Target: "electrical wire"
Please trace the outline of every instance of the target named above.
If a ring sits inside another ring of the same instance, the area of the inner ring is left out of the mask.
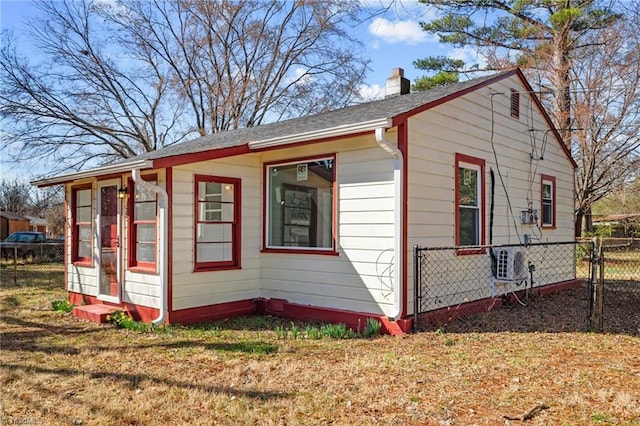
[[[494,93],[492,92],[490,97],[491,113],[491,125],[490,142],[492,149],[496,165],[496,169],[507,200],[507,205],[509,209],[515,230],[519,243],[522,244],[522,241],[515,218],[510,198],[501,172],[497,154],[495,146],[495,116],[494,99],[494,95],[499,93]]]

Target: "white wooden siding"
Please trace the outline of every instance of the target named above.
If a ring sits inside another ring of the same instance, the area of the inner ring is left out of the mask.
[[[98,264],[96,248],[97,244],[96,225],[94,220],[96,211],[96,199],[95,182],[89,179],[85,179],[66,186],[66,197],[67,201],[66,205],[65,234],[65,252],[67,268],[66,273],[66,278],[67,290],[73,292],[93,296],[98,296],[98,289],[97,270],[94,266]],[[72,194],[72,187],[87,184],[92,182],[92,192],[91,196],[92,202],[92,254],[93,260],[91,266],[81,266],[72,264],[72,238],[71,234],[72,228],[72,224],[71,220],[72,216],[72,204],[71,200]]]
[[[260,297],[260,284],[261,212],[261,181],[262,165],[256,155],[238,156],[180,166],[173,168],[173,309],[178,310]],[[241,269],[199,272],[194,272],[194,178],[196,174],[236,178],[241,179],[241,199],[238,206],[241,210]]]
[[[453,246],[455,241],[455,154],[460,153],[485,160],[484,188],[486,197],[484,206],[485,222],[484,234],[488,245],[489,210],[491,193],[490,168],[495,172],[495,195],[493,244],[520,243],[524,234],[529,234],[544,242],[573,240],[573,205],[574,193],[573,180],[574,170],[558,142],[548,130],[548,125],[532,102],[518,78],[514,76],[441,105],[410,118],[408,125],[409,152],[408,253],[409,312],[413,312],[413,260],[411,250],[414,244],[428,247]],[[556,177],[556,229],[540,229],[531,225],[520,225],[519,212],[528,208],[529,202],[540,213],[540,191],[541,173]],[[521,90],[520,119],[510,117],[510,88]],[[545,136],[547,141],[543,160],[531,160],[532,142],[536,143],[538,152]],[[486,289],[477,288],[478,295],[485,295]],[[498,158],[497,165],[492,148],[492,141]],[[506,194],[510,195],[511,209],[509,209]],[[537,284],[546,284],[541,278]]]
[[[391,280],[393,269],[394,213],[393,158],[378,146],[373,137],[369,135],[335,143],[307,146],[264,153],[262,157],[263,162],[284,161],[289,159],[336,153],[337,205],[337,255],[313,255],[294,253],[263,253],[261,257],[261,296],[268,298],[281,298],[293,303],[322,307],[389,315],[393,309],[393,288]],[[391,140],[395,139],[395,132],[387,136]]]

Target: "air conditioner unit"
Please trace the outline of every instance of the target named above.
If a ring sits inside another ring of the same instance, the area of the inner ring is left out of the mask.
[[[496,270],[496,280],[513,281],[517,281],[526,280],[528,271],[525,257],[526,249],[518,247],[510,247],[508,248],[502,248],[494,249],[494,253],[497,261]]]

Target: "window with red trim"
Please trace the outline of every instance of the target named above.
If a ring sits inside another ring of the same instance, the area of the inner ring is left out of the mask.
[[[144,189],[138,185],[135,185],[133,181],[129,179],[129,210],[128,214],[129,226],[129,239],[128,262],[129,267],[154,270],[155,272],[157,261],[157,219],[157,193]],[[158,178],[154,175],[141,177],[146,181],[155,185]]]
[[[455,242],[456,246],[475,246],[484,245],[485,238],[484,231],[484,215],[485,217],[484,204],[485,197],[484,190],[484,170],[485,164],[484,160],[456,153],[455,198],[456,229]]]
[[[195,175],[195,216],[196,220],[195,233],[195,270],[199,271],[232,268],[240,267],[240,199],[241,181],[238,179],[205,175]]]
[[[556,208],[555,185],[556,181],[554,176],[542,175],[541,178],[541,224],[543,228],[555,228]]]
[[[83,186],[81,187],[76,187],[72,189],[72,207],[71,211],[72,231],[72,262],[91,262],[92,254],[92,190],[91,186]]]
[[[295,160],[266,166],[266,220],[265,233],[266,249],[291,250],[301,250],[309,252],[331,252],[335,250],[334,234],[333,230],[335,222],[333,196],[335,181],[334,165],[335,156]]]

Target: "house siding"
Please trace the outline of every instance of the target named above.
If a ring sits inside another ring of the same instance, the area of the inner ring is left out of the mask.
[[[66,209],[65,216],[65,261],[67,265],[66,272],[66,285],[68,291],[93,296],[98,296],[98,284],[96,268],[97,260],[97,255],[96,251],[97,243],[97,236],[95,230],[96,199],[95,182],[89,180],[74,182],[72,186],[67,186],[65,191],[67,202],[65,205]],[[95,219],[93,220],[92,245],[92,262],[89,266],[74,264],[72,261],[72,238],[71,234],[72,226],[71,219],[72,215],[71,210],[72,206],[71,199],[72,187],[92,183],[92,208],[91,217]]]
[[[514,76],[438,106],[409,118],[408,123],[409,158],[408,163],[408,205],[407,260],[408,282],[413,283],[413,260],[411,249],[416,244],[425,247],[455,246],[455,154],[459,153],[485,160],[485,172],[483,179],[486,198],[484,209],[486,225],[484,231],[489,245],[488,234],[491,194],[490,169],[495,172],[495,198],[493,236],[493,244],[521,244],[523,234],[534,235],[541,242],[548,242],[573,240],[573,167],[545,121],[518,78]],[[556,177],[556,228],[540,230],[532,225],[520,225],[519,212],[527,209],[530,200],[534,209],[540,210],[540,178],[543,173]],[[510,116],[510,88],[521,90],[520,118],[516,119]],[[490,296],[490,289],[478,288],[463,296],[467,301]],[[538,153],[546,140],[546,147],[543,160],[531,160],[532,145],[534,141]],[[432,295],[439,287],[444,294],[450,292],[443,278],[442,284],[434,283],[429,287]],[[413,286],[409,285],[407,298],[409,306],[408,312],[413,312]],[[568,259],[566,277],[573,277],[573,261]],[[462,269],[469,260],[458,255],[457,263]],[[535,285],[549,284],[543,277],[538,276]],[[485,278],[491,278],[490,263],[486,264]],[[509,194],[512,212],[509,207],[505,193]],[[492,140],[498,159],[497,165],[492,147]]]
[[[375,143],[373,134],[341,141],[263,153],[263,162],[284,161],[288,159],[336,153],[336,207],[337,222],[336,249],[338,255],[313,255],[298,253],[262,253],[262,297],[284,299],[292,303],[376,314],[390,314],[393,309],[393,288],[390,277],[392,271],[394,226],[393,158]],[[391,140],[395,139],[395,133],[387,136]]]
[[[260,176],[262,168],[259,159],[256,155],[245,155],[185,165],[173,168],[173,196],[172,200],[173,222],[173,250],[172,303],[173,311],[260,297],[260,285],[259,281],[260,267],[261,215],[261,199]],[[220,176],[241,179],[241,242],[240,269],[212,271],[194,272],[194,178],[195,174]]]

